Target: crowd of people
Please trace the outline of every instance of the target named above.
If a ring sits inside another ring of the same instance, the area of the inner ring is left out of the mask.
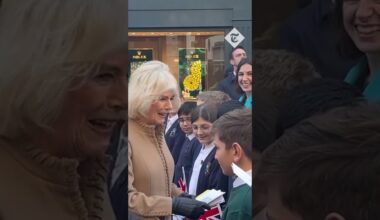
[[[251,150],[252,140],[252,112],[247,103],[252,94],[252,66],[246,59],[242,59],[237,68],[237,76],[233,86],[238,87],[244,92],[238,100],[232,100],[228,94],[220,91],[207,91],[200,94],[197,102],[180,99],[178,83],[166,64],[158,61],[148,61],[136,69],[130,76],[128,87],[128,173],[128,185],[124,187],[128,194],[128,201],[125,206],[116,205],[121,209],[115,210],[117,215],[120,211],[120,216],[132,215],[138,219],[171,219],[173,214],[176,219],[198,219],[208,209],[212,208],[206,203],[194,198],[207,190],[221,190],[224,194],[224,201],[232,201],[221,203],[224,219],[236,218],[241,219],[252,219],[252,197],[251,188],[232,172],[232,162],[252,176]],[[147,87],[141,87],[142,83]]]

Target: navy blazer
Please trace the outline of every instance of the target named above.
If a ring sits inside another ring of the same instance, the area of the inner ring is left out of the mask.
[[[178,118],[172,125],[169,129],[167,133],[165,135],[165,140],[168,147],[172,155],[175,164],[177,163],[182,146],[186,139],[186,137],[185,133],[181,130]]]
[[[218,83],[218,90],[228,94],[232,100],[239,100],[240,96],[244,95],[243,94],[238,92],[237,87],[235,83],[235,77],[232,71],[228,75],[228,76]]]
[[[194,137],[191,141],[186,137],[186,139],[184,143],[177,162],[175,166],[173,181],[177,186],[179,186],[178,181],[181,177],[183,179],[182,167],[184,167],[186,179],[186,185],[189,186],[190,174],[191,171],[193,166],[193,162],[194,162],[202,146],[199,142],[197,138]]]
[[[216,148],[214,148],[206,158],[203,163],[199,173],[196,194],[198,195],[208,189],[218,189],[226,193],[224,195],[225,201],[227,201],[229,194],[229,183],[228,176],[224,175],[218,162],[215,158]],[[194,158],[193,163],[193,165],[195,161],[201,149],[202,148],[198,149],[196,153],[196,157]],[[191,168],[190,176],[191,178],[192,173],[192,169]]]

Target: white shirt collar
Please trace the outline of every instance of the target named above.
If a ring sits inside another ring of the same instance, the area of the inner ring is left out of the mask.
[[[195,134],[193,133],[189,135],[186,135],[189,140],[192,140],[195,136]]]
[[[178,118],[178,114],[177,114],[173,116],[168,118],[168,124],[173,124]]]
[[[178,114],[175,115],[169,118],[169,120],[173,121],[177,120],[179,116],[178,115]]]
[[[202,149],[206,149],[215,147],[214,143],[212,141],[210,144],[206,145],[202,145]]]
[[[238,177],[237,176],[233,183],[233,188],[235,188],[245,184],[245,182],[241,179]],[[252,176],[252,170],[250,170],[246,171],[247,174],[251,176]]]
[[[170,128],[178,118],[178,114],[175,115],[167,119],[167,124],[165,129],[165,133],[167,133]]]

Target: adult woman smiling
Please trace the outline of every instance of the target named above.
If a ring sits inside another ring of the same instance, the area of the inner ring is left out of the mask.
[[[174,105],[179,105],[178,86],[177,82],[172,74],[170,73],[167,65],[158,61],[151,61],[144,64],[137,69],[131,75],[128,87],[128,207],[130,211],[138,215],[143,219],[170,219],[171,214],[179,214],[194,219],[198,218],[203,213],[205,208],[209,208],[206,204],[187,197],[187,196],[172,183],[174,172],[174,162],[163,136],[164,127],[163,126],[167,115],[172,109]]]
[[[100,0],[51,1],[37,0],[24,1],[20,0],[2,1],[0,12],[0,145],[0,219],[6,220],[19,219],[41,220],[46,219],[67,220],[114,219],[105,184],[108,158],[105,153],[109,145],[111,135],[115,122],[126,117],[127,97],[127,52],[126,48],[127,30],[125,25],[127,5],[123,0],[104,1]]]
[[[252,62],[251,62],[247,59],[242,59],[238,65],[237,68],[237,74],[236,83],[238,87],[238,90],[244,93],[239,99],[239,101],[243,103],[246,108],[251,109],[252,109],[252,84],[253,86],[252,79]]]
[[[380,2],[375,0],[336,0],[337,15],[341,31],[341,38],[340,43],[343,55],[356,59],[362,57],[361,61],[349,71],[345,79],[346,82],[356,86],[362,90],[363,94],[369,102],[380,102]]]

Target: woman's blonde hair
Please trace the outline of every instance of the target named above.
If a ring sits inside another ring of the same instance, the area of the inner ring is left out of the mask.
[[[173,75],[169,70],[167,65],[159,61],[148,61],[136,69],[131,75],[128,86],[128,118],[134,119],[140,117],[146,117],[150,107],[153,102],[159,98],[164,92],[169,91],[173,92],[175,96],[173,103],[173,108],[177,108],[180,103],[178,83]]]
[[[17,0],[3,1],[0,10],[0,135],[9,138],[16,138],[22,135],[30,135],[30,130],[36,127],[45,129],[49,127],[59,115],[65,97],[69,91],[81,86],[73,82],[83,82],[93,74],[97,65],[106,55],[123,46],[127,43],[127,0],[31,0],[27,1]]]

